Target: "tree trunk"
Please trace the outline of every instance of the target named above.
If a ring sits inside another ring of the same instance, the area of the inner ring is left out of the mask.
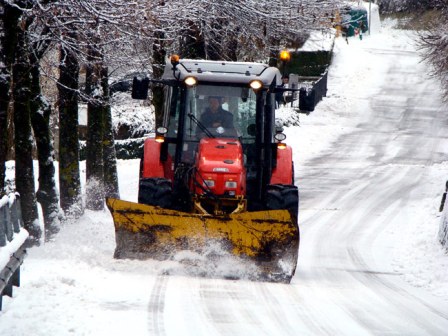
[[[5,191],[5,183],[6,167],[5,165],[7,157],[7,116],[9,100],[9,83],[10,81],[8,72],[1,59],[0,60],[0,199]],[[2,48],[0,48],[0,55],[4,54]]]
[[[51,111],[50,105],[45,101],[41,95],[41,90],[39,76],[40,74],[38,60],[34,58],[32,70],[32,91],[31,112],[31,120],[36,141],[38,155],[39,169],[39,187],[36,194],[37,200],[41,206],[44,219],[45,235],[45,239],[49,240],[53,234],[59,232],[59,217],[60,213],[59,202],[56,189],[54,159],[54,151],[49,124]]]
[[[163,46],[163,40],[164,36],[163,32],[155,32],[155,41],[153,45],[153,76],[155,79],[159,79],[162,77],[165,65],[166,52]],[[151,102],[154,107],[155,115],[156,128],[162,124],[163,120],[163,110],[164,96],[163,87],[159,85],[152,85],[151,88],[152,96],[152,100]]]
[[[104,110],[102,102],[101,71],[101,63],[98,55],[95,51],[90,50],[92,58],[91,62],[86,69],[86,93],[89,97],[88,106],[88,134],[86,148],[86,207],[91,210],[102,210],[104,207],[104,174],[103,151],[103,141],[104,129],[103,116]]]
[[[59,174],[60,204],[65,213],[77,217],[83,213],[81,198],[81,190],[79,164],[78,116],[78,86],[79,66],[77,58],[72,51],[61,48],[60,57],[58,89],[59,95],[58,99],[59,113]]]
[[[103,108],[104,117],[103,124],[104,131],[103,142],[103,150],[104,172],[105,196],[108,197],[119,198],[118,176],[117,171],[116,155],[114,139],[110,101],[108,79],[108,67],[103,67],[101,80],[102,84],[104,101]]]
[[[0,35],[0,198],[5,189],[5,179],[6,175],[5,164],[7,159],[8,147],[8,109],[10,98],[9,94],[11,77],[10,75],[11,67],[13,63],[15,55],[15,47],[17,43],[17,24],[21,11],[11,6],[6,3],[2,2],[0,12],[0,31],[4,33]]]
[[[26,30],[18,29],[17,34],[17,50],[15,63],[13,66],[13,87],[14,109],[15,139],[15,172],[16,190],[20,193],[21,201],[22,214],[24,222],[24,226],[30,234],[30,244],[38,243],[41,234],[41,230],[38,222],[37,201],[36,203],[34,176],[32,153],[32,144],[33,140],[31,131],[30,110],[31,81],[30,74],[31,69],[28,55]]]

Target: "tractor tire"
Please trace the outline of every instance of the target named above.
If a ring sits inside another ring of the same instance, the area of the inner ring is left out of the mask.
[[[299,199],[298,188],[293,185],[286,185],[276,184],[274,185],[268,185],[267,187],[265,203],[267,210],[288,210],[291,216],[292,220],[298,231],[297,232],[298,235],[291,245],[280,247],[282,257],[282,261],[278,265],[278,272],[272,274],[277,276],[270,280],[277,282],[289,283],[294,275],[296,269],[298,252],[300,241],[300,233],[298,223],[298,209]],[[292,267],[287,274],[283,273],[285,262]]]
[[[172,184],[170,180],[163,178],[142,178],[139,183],[138,202],[144,204],[155,206],[160,206],[160,207],[169,209],[172,205]]]
[[[296,219],[298,215],[298,209],[299,199],[298,188],[293,185],[286,185],[277,184],[273,185],[268,185],[266,193],[266,208],[269,210],[289,210],[292,216]]]

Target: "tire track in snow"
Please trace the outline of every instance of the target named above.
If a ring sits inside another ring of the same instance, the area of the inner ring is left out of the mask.
[[[331,209],[335,211],[317,211],[308,216],[302,224],[302,235],[304,243],[312,245],[307,252],[314,263],[311,267],[315,282],[321,281],[331,287],[331,281],[350,284],[354,292],[359,292],[370,299],[372,307],[368,306],[366,300],[341,295],[342,290],[330,300],[346,312],[346,318],[357,321],[364,332],[371,332],[379,334],[402,331],[417,330],[422,333],[439,334],[446,328],[448,321],[445,313],[401,288],[402,283],[390,277],[395,273],[384,272],[375,268],[373,260],[365,261],[364,256],[372,253],[373,243],[382,232],[388,229],[395,216],[399,212],[396,208],[383,218],[374,218],[380,216],[397,201],[403,210],[408,203],[409,194],[417,187],[422,173],[421,164],[429,164],[434,161],[424,151],[438,147],[437,139],[428,146],[419,146],[421,140],[405,138],[400,140],[409,143],[400,150],[393,153],[384,149],[384,144],[390,140],[387,132],[379,133],[375,129],[373,133],[383,138],[372,137],[372,128],[366,126],[367,136],[361,133],[344,135],[338,140],[338,149],[312,161],[311,173],[302,185],[302,191],[309,192],[314,199],[308,199],[309,209]],[[366,160],[362,169],[343,169],[345,163],[341,161],[341,157],[356,159],[357,154],[359,162]],[[316,193],[315,188],[307,189],[307,184],[314,181],[324,182],[325,193]],[[357,138],[366,155],[360,155],[362,151],[352,149],[353,138]],[[366,143],[374,146],[374,156],[369,158]],[[336,260],[335,269],[331,269],[328,260]],[[433,326],[432,319],[437,319],[437,325]],[[333,230],[334,234],[329,236],[327,230]],[[345,333],[342,328],[338,333]],[[401,146],[399,141],[395,146]],[[299,279],[304,279],[301,273]],[[420,148],[419,152],[414,148]]]
[[[149,324],[148,329],[150,335],[154,335],[161,336],[166,335],[164,323],[165,296],[167,288],[168,276],[164,275],[158,275],[150,296],[148,311],[149,311]]]
[[[215,279],[201,282],[199,294],[207,315],[207,319],[214,325],[219,334],[224,335],[235,335],[239,334],[250,335],[270,335],[262,328],[264,315],[257,315],[258,307],[252,307],[251,303],[258,300],[252,296],[252,283],[243,281],[238,281]]]
[[[385,176],[381,185],[388,186],[385,193],[388,197],[370,201],[373,205],[370,211],[363,215],[366,219],[362,225],[367,222],[372,225],[370,229],[365,230],[363,237],[357,237],[356,230],[348,235],[348,241],[352,242],[347,248],[348,254],[354,265],[361,270],[368,270],[372,268],[374,257],[373,253],[374,249],[373,244],[388,227],[389,223],[393,223],[399,215],[399,209],[405,209],[409,202],[410,194],[417,186],[423,171],[414,167],[403,168],[398,166],[391,169]],[[448,313],[435,308],[429,303],[410,292],[391,276],[398,275],[397,273],[381,272],[371,271],[373,272],[353,272],[352,276],[364,284],[386,303],[385,307],[398,321],[401,316],[417,331],[427,334],[442,334],[448,322]],[[380,317],[371,317],[360,322],[366,325],[368,330],[372,330],[382,322]],[[384,215],[382,219],[377,219],[373,222],[366,220],[382,210]],[[425,306],[417,309],[418,304]],[[366,250],[371,252],[366,254]],[[368,263],[367,258],[371,259]]]
[[[310,290],[304,286],[290,284],[286,285],[280,284],[276,285],[270,284],[263,284],[260,291],[264,301],[269,309],[270,315],[276,320],[278,327],[279,335],[296,335],[305,333],[312,335],[334,335],[336,334],[330,323],[314,318],[324,313],[320,308],[319,303],[314,300],[308,300],[306,296],[301,295],[302,290]]]

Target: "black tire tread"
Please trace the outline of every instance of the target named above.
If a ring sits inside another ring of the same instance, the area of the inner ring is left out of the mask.
[[[141,178],[139,184],[138,202],[144,204],[163,207],[164,208],[170,208],[172,204],[172,184],[170,180],[163,178]]]
[[[291,185],[286,185],[276,184],[274,185],[268,185],[266,193],[266,208],[269,210],[291,210],[289,211],[297,217],[299,199],[298,190],[297,186]]]

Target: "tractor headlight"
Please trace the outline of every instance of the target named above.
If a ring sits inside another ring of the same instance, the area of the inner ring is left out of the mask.
[[[279,142],[281,142],[285,140],[286,139],[286,135],[283,133],[277,133],[274,135],[274,139],[278,141]]]
[[[186,77],[184,81],[185,84],[190,87],[195,86],[197,83],[197,79],[195,77],[191,76],[187,77]]]
[[[215,181],[213,180],[204,180],[204,186],[209,188],[213,188],[215,185]]]
[[[237,182],[233,181],[226,181],[225,183],[225,187],[228,189],[236,189],[237,187]]]
[[[168,131],[168,129],[167,128],[162,126],[163,127],[158,127],[156,131],[158,134],[165,135]]]
[[[274,138],[277,142],[277,148],[282,150],[286,148],[287,147],[285,143],[281,142],[284,141],[286,139],[286,135],[283,133],[276,133],[274,136]]]
[[[249,83],[250,87],[254,90],[258,90],[263,87],[263,83],[259,80],[254,80]]]

